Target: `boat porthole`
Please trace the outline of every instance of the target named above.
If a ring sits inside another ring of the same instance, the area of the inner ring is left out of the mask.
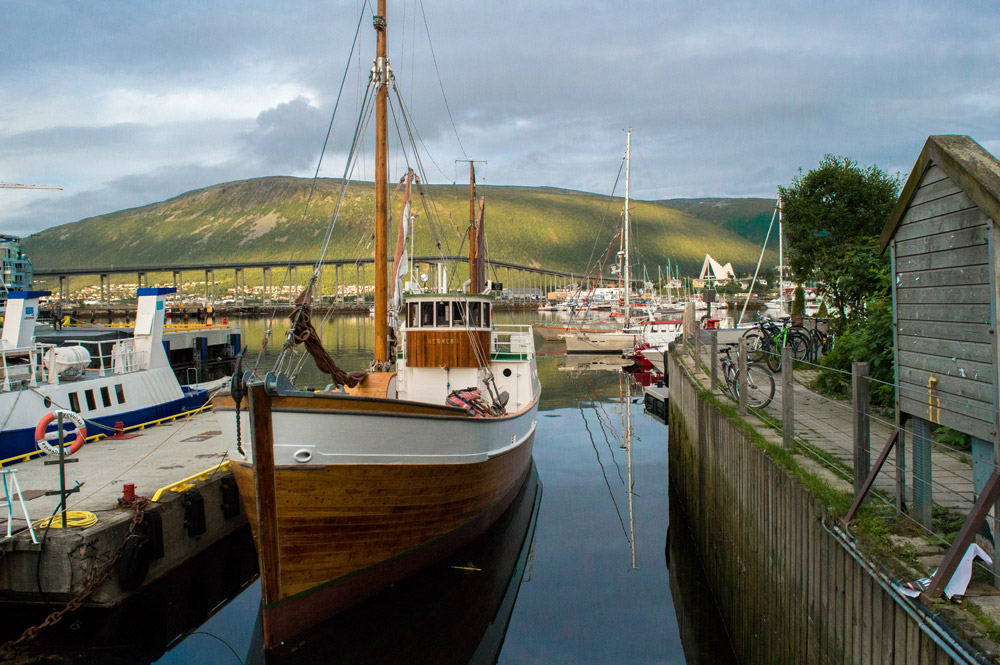
[[[510,368],[505,368],[503,371],[503,376],[508,378],[511,376],[512,372]]]
[[[45,397],[43,400],[43,404],[46,408],[50,408],[52,405],[52,401],[49,397]]]
[[[312,454],[309,450],[301,449],[296,451],[293,456],[296,461],[301,463],[305,463],[311,460]]]

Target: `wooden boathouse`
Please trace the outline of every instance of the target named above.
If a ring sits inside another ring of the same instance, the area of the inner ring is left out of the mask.
[[[943,425],[972,436],[975,494],[982,492],[994,469],[998,439],[997,414],[998,401],[997,276],[1000,265],[1000,243],[996,234],[1000,218],[1000,162],[970,137],[949,135],[928,137],[880,237],[881,249],[891,252],[897,425],[912,424],[913,516],[926,526],[931,525],[931,424]]]

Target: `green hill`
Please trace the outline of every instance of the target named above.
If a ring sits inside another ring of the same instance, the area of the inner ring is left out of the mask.
[[[774,213],[776,199],[745,198],[741,199],[717,198],[699,198],[697,199],[682,199],[662,200],[657,203],[713,223],[759,245],[763,244]],[[777,232],[775,228],[770,242],[776,243]]]
[[[288,177],[269,177],[221,184],[189,192],[168,200],[54,227],[25,238],[21,244],[37,270],[74,267],[145,266],[178,263],[220,263],[238,260],[288,260],[294,244],[296,258],[316,258],[336,202],[340,181],[331,179],[318,180],[307,215],[303,218],[311,180]],[[486,197],[488,253],[492,258],[521,264],[584,273],[591,258],[618,251],[613,238],[619,227],[623,199],[582,192],[550,188],[488,186],[478,191]],[[760,244],[745,237],[743,225],[759,223],[760,211],[774,203],[759,199],[702,199],[726,204],[696,205],[689,201],[633,201],[631,211],[635,262],[653,273],[669,259],[686,274],[697,273],[707,252],[721,262],[732,262],[738,274],[751,272],[759,256]],[[468,217],[468,186],[434,185],[423,187],[423,196],[414,197],[417,217],[416,255],[465,254],[463,239]],[[347,191],[328,254],[332,258],[364,257],[373,255],[373,183],[352,183]],[[401,187],[390,191],[394,228],[401,210]]]

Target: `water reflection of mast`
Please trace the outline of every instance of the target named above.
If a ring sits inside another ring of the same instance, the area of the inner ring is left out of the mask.
[[[624,434],[623,443],[627,454],[628,486],[629,522],[632,569],[637,571],[633,503],[633,489],[631,448],[632,442],[631,405],[631,378],[622,374],[624,406],[622,410],[623,416],[623,430]]]

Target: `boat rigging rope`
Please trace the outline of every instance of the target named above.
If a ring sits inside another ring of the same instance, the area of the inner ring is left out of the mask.
[[[293,240],[291,254],[279,289],[283,289],[291,273],[291,266],[312,198],[316,187],[323,158],[331,137],[334,122],[341,100],[350,66],[354,58],[354,52],[356,48],[360,30],[365,18],[365,9],[368,5],[368,0],[364,0],[359,11],[359,20],[350,50],[350,56],[345,67],[341,82],[324,141],[311,184],[301,219],[297,229],[295,239]],[[271,323],[277,315],[277,304],[275,304],[268,320],[267,333],[270,333]],[[254,372],[263,356],[263,349],[254,366]]]
[[[432,58],[447,112],[458,143],[464,157],[468,162],[468,156],[465,151],[460,138],[448,103],[435,54],[423,5],[422,0],[419,3],[427,36]]]

